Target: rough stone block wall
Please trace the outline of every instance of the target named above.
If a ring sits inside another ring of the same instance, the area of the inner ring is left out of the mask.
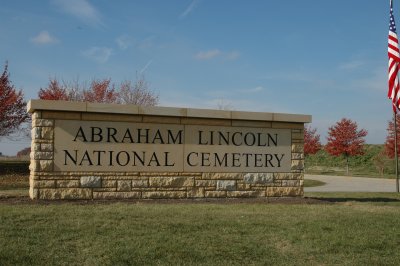
[[[164,199],[220,198],[278,197],[303,196],[304,136],[304,123],[266,122],[252,122],[236,120],[231,120],[230,125],[241,126],[256,126],[290,129],[292,138],[291,155],[291,171],[284,173],[167,173],[139,172],[54,172],[54,133],[55,119],[92,120],[106,118],[112,121],[137,121],[166,122],[177,123],[177,118],[160,117],[154,116],[110,115],[104,116],[97,114],[74,112],[65,112],[43,111],[34,111],[32,118],[32,150],[31,154],[30,197],[34,199]],[[226,120],[210,119],[186,119],[180,123],[196,124],[203,123],[217,125],[226,124]]]

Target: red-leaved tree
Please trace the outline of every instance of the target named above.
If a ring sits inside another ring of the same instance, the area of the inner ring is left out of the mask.
[[[386,138],[385,147],[385,151],[386,155],[390,158],[394,158],[395,152],[395,131],[394,122],[393,120],[388,122],[388,126],[387,130],[388,134]],[[400,116],[396,115],[397,133],[397,150],[398,156],[400,153]]]
[[[104,79],[102,80],[94,80],[92,81],[89,89],[83,91],[83,97],[84,101],[90,102],[107,103],[118,103],[118,94],[115,89],[114,84],[111,84],[111,79]]]
[[[14,86],[11,82],[9,78],[8,63],[6,62],[3,73],[0,78],[0,136],[7,136],[19,129],[20,125],[25,122],[29,121],[30,118],[27,112],[26,107],[26,103],[23,98],[23,94],[21,90],[17,91]]]
[[[45,88],[41,88],[38,94],[40,99],[49,100],[85,101],[88,102],[111,103],[132,104],[146,106],[154,106],[158,104],[158,95],[149,89],[149,84],[143,75],[138,75],[134,83],[128,80],[118,84],[112,83],[110,78],[106,79],[95,79],[88,85],[85,83],[79,83],[78,81],[70,82],[59,82],[56,78],[50,79],[48,86]]]
[[[348,176],[349,170],[349,157],[363,154],[363,146],[365,143],[365,136],[367,135],[367,131],[364,129],[358,130],[357,122],[354,122],[349,119],[344,118],[333,126],[329,128],[328,136],[327,138],[328,142],[325,148],[328,153],[334,156],[344,156],[346,159],[346,171]]]
[[[322,146],[320,140],[320,135],[316,133],[317,129],[315,128],[311,128],[311,126],[306,126],[304,129],[304,155],[306,156],[308,155],[317,153],[320,150]]]
[[[41,88],[38,93],[39,98],[45,100],[69,100],[69,97],[68,97],[66,88],[60,84],[58,80],[54,78],[55,79],[50,79],[49,84],[47,88]]]

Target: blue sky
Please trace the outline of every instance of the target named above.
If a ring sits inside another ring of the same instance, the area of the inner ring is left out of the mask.
[[[165,106],[208,108],[216,109],[221,103],[237,110],[311,114],[313,118],[312,126],[317,128],[324,143],[328,127],[344,117],[357,121],[359,126],[368,130],[367,143],[383,143],[386,136],[387,121],[392,117],[390,102],[387,98],[387,42],[389,11],[389,1],[337,0],[333,1],[315,0],[291,0],[283,1],[261,0],[246,1],[242,0],[168,0],[117,1],[99,0],[45,0],[39,1],[3,0],[0,12],[0,62],[9,61],[9,69],[14,85],[24,91],[26,99],[37,98],[38,89],[46,86],[50,77],[69,80],[89,81],[94,78],[111,78],[117,82],[128,79],[134,80],[137,72],[144,73],[152,88],[160,97],[160,105]],[[12,154],[29,145],[29,141],[14,143],[1,138],[0,151],[6,154]],[[395,17],[400,22],[400,3],[394,2]]]

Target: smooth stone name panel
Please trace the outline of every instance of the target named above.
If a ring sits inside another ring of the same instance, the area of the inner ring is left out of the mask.
[[[138,123],[91,121],[55,120],[54,142],[55,152],[54,159],[55,171],[106,171],[111,172],[142,171],[153,172],[247,172],[261,173],[266,172],[289,172],[291,167],[291,129],[254,128],[246,127],[228,127]]]

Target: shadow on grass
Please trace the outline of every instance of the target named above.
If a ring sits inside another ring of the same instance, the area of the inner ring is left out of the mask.
[[[369,197],[365,198],[347,197],[306,197],[308,198],[317,200],[326,201],[332,203],[354,202],[373,203],[385,203],[396,202],[400,202],[400,199],[391,198],[387,197]]]

